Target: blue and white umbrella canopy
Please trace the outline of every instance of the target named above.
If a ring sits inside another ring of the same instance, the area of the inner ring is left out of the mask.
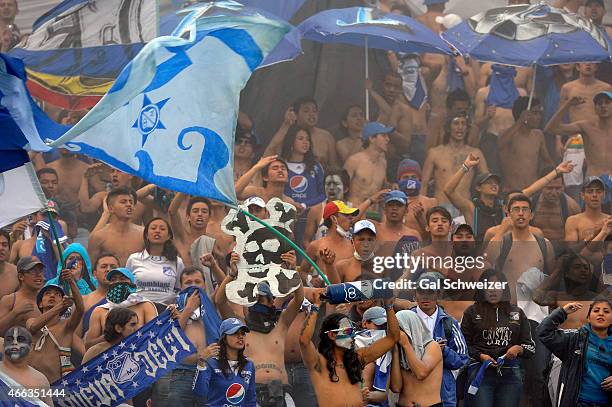
[[[541,4],[512,6],[491,9],[478,14],[442,34],[442,37],[464,55],[480,61],[516,66],[531,66],[535,64],[543,66],[582,62],[600,62],[612,59],[610,40],[604,32],[583,16]]]

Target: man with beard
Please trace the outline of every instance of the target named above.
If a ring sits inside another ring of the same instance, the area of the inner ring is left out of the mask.
[[[593,98],[595,117],[582,118],[575,120],[568,124],[562,124],[561,122],[566,113],[574,106],[585,106],[591,102],[582,97],[574,97],[562,103],[559,109],[551,119],[545,129],[546,132],[569,135],[580,133],[584,139],[585,158],[587,166],[587,175],[591,175],[598,176],[612,173],[612,160],[610,160],[609,153],[612,149],[612,138],[609,137],[612,132],[612,91],[605,91],[596,94]]]
[[[341,201],[333,201],[326,204],[323,213],[323,225],[328,228],[326,236],[318,240],[313,241],[308,247],[306,252],[320,267],[324,267],[324,262],[319,253],[326,249],[334,251],[336,261],[349,258],[353,255],[354,250],[351,242],[350,231],[355,218],[361,211],[356,208],[351,208]],[[303,260],[300,271],[303,276],[311,274],[312,266],[305,260]],[[311,279],[320,279],[316,276]],[[317,283],[322,283],[322,281],[317,281]]]
[[[136,289],[135,279],[132,273],[126,268],[117,268],[110,271],[107,275],[110,284],[107,295],[107,303],[98,306],[92,311],[89,326],[89,330],[85,333],[84,340],[87,349],[104,341],[105,321],[110,311],[116,308],[123,307],[127,307],[137,314],[138,322],[137,330],[158,315],[155,305],[150,301],[135,293]]]
[[[373,259],[375,251],[377,247],[377,231],[375,226],[370,220],[362,220],[355,223],[352,234],[353,256],[349,258],[340,261],[336,264],[336,268],[341,282],[356,281],[357,277],[366,272],[371,272],[373,267]]]
[[[315,295],[309,315],[304,322],[299,341],[303,361],[309,371],[319,405],[330,407],[359,407],[363,405],[366,393],[360,389],[363,369],[367,364],[373,362],[394,347],[399,338],[399,328],[392,303],[385,302],[387,321],[386,336],[376,341],[367,347],[355,350],[355,340],[356,328],[344,314],[334,313],[326,317],[322,323],[319,335],[320,342],[317,349],[312,341],[317,317],[321,306],[321,295],[324,293],[320,292]]]
[[[304,297],[304,289],[302,285],[294,292],[293,297],[284,309],[277,309],[274,296],[269,285],[266,281],[262,281],[254,288],[254,293],[257,297],[257,302],[246,309],[245,316],[246,324],[250,330],[245,349],[245,355],[255,364],[256,374],[256,382],[257,402],[259,407],[295,406],[285,365],[285,347],[288,328],[299,313]],[[228,275],[216,291],[215,302],[223,318],[234,317],[239,317],[226,307],[221,308],[221,304],[228,304],[225,286],[237,277],[237,271],[234,265]],[[295,255],[291,254],[289,258],[283,253],[288,269],[295,268]],[[231,262],[235,264],[237,258],[235,253]]]
[[[34,336],[35,347],[30,357],[30,364],[45,375],[49,381],[53,383],[74,370],[71,360],[73,344],[73,335],[81,320],[83,313],[83,300],[72,274],[70,270],[62,270],[61,280],[68,283],[73,297],[67,297],[62,287],[54,284],[49,284],[42,288],[37,296],[37,304],[42,313],[39,317],[29,319],[26,323],[26,327]],[[74,304],[74,308],[68,319],[61,319],[62,314]]]
[[[43,374],[32,367],[28,363],[28,356],[32,347],[32,336],[23,326],[11,326],[4,334],[4,357],[0,364],[0,381],[4,381],[9,387],[15,391],[19,391],[21,386],[24,389],[31,389],[47,393],[50,389],[50,385],[48,380]],[[51,397],[42,397],[39,399],[49,406],[54,406]]]
[[[565,240],[570,248],[579,253],[585,245],[585,242],[594,238],[603,227],[604,223],[610,216],[602,211],[602,205],[606,190],[605,184],[597,177],[592,176],[586,178],[582,187],[581,197],[585,203],[585,207],[583,212],[568,218],[565,224]]]
[[[0,279],[3,283],[0,287],[0,298],[16,291],[19,287],[19,283],[17,277],[17,271],[15,265],[8,262],[10,251],[10,237],[9,233],[2,229],[0,229]]]
[[[25,326],[28,319],[39,316],[40,312],[36,306],[36,297],[39,290],[43,287],[44,283],[43,264],[35,257],[28,256],[20,259],[17,264],[17,277],[19,281],[19,289],[14,293],[3,297],[0,301],[0,332],[4,332],[9,327],[14,325]]]
[[[429,191],[429,182],[433,179],[435,182],[435,192],[434,196],[438,201],[440,205],[445,205],[452,207],[443,191],[444,186],[448,183],[450,176],[457,171],[470,153],[475,157],[479,157],[478,168],[478,173],[485,173],[489,171],[481,151],[466,144],[466,138],[471,125],[468,117],[460,115],[454,117],[450,117],[445,126],[445,137],[444,144],[429,150],[423,169],[421,194],[427,196]],[[470,196],[469,188],[474,176],[473,172],[463,179],[457,188],[457,194],[465,199],[469,200]]]
[[[513,125],[501,133],[498,139],[499,153],[503,177],[506,190],[513,190],[525,188],[538,179],[538,168],[547,167],[553,164],[548,152],[544,135],[540,129],[543,109],[538,99],[533,99],[529,110],[530,97],[522,96],[515,101],[512,109],[512,113],[515,121]]]
[[[362,137],[363,138],[364,150],[350,157],[345,163],[344,167],[348,173],[351,180],[350,190],[348,198],[351,203],[359,205],[377,192],[381,190],[387,181],[386,175],[387,167],[387,161],[386,154],[390,141],[389,134],[393,132],[393,128],[387,127],[377,122],[369,122],[364,127]]]
[[[405,222],[407,226],[418,231],[423,240],[428,240],[427,223],[425,216],[429,209],[437,205],[437,199],[418,194],[421,189],[421,167],[418,162],[410,159],[404,159],[399,163],[397,171],[397,177],[398,189],[404,192],[408,198],[408,210],[405,218]]]
[[[103,253],[114,253],[119,259],[121,265],[124,265],[130,254],[139,252],[144,249],[143,232],[144,228],[133,223],[134,210],[137,200],[136,195],[134,191],[124,187],[120,187],[110,191],[107,196],[107,203],[109,211],[111,215],[110,222],[99,230],[93,232],[90,236],[88,247],[88,253],[91,258],[97,258]]]

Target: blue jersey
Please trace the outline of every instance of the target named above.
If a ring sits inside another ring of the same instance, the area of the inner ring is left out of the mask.
[[[253,362],[249,360],[243,371],[241,376],[232,372],[227,378],[219,367],[219,363],[217,359],[212,358],[207,360],[204,368],[198,366],[194,380],[193,390],[196,395],[207,398],[203,406],[212,407],[256,407],[255,369]]]
[[[298,163],[288,162],[288,182],[285,188],[285,194],[298,203],[306,205],[307,208],[323,202],[326,198],[324,188],[324,171],[319,163],[315,163],[313,170],[306,171],[306,165],[302,163]]]

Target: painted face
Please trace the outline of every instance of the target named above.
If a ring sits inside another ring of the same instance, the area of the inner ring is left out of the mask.
[[[332,201],[333,200],[343,200],[344,196],[344,185],[340,176],[338,175],[330,175],[325,178],[325,192],[328,200]]]
[[[17,361],[27,357],[31,349],[32,343],[32,335],[23,327],[12,327],[5,333],[4,352],[6,357],[13,361]]]
[[[335,342],[336,346],[346,349],[351,349],[354,345],[354,332],[355,330],[352,324],[348,318],[344,318],[340,321],[338,330],[336,331],[336,335]]]

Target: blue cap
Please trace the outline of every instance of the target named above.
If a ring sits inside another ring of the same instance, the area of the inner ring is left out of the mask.
[[[109,271],[106,278],[110,281],[111,276],[116,273],[119,273],[128,278],[129,278],[132,284],[135,284],[135,278],[131,271],[128,269],[124,267],[119,267],[121,268],[116,268]]]
[[[61,292],[62,298],[65,294],[64,290],[60,285],[52,283],[47,283],[46,285],[41,288],[37,295],[36,300],[37,306],[38,304],[39,307],[45,292],[52,288],[57,290]]]
[[[386,204],[390,202],[395,201],[399,202],[403,205],[407,205],[407,196],[403,191],[397,190],[393,190],[385,194],[384,203]]]
[[[582,190],[583,190],[587,188],[593,183],[597,183],[601,184],[601,187],[604,192],[606,191],[606,186],[603,180],[600,178],[596,176],[589,176],[584,179],[584,181],[582,185]]]
[[[443,4],[448,2],[450,0],[424,0],[423,4],[426,6],[430,5],[439,4]]]
[[[382,325],[387,322],[387,318],[385,309],[379,306],[375,306],[367,309],[363,314],[362,321],[370,321],[377,325]]]
[[[255,294],[258,295],[269,297],[274,297],[269,284],[267,281],[262,281],[258,283],[256,287]]]
[[[235,334],[238,330],[243,329],[247,332],[250,332],[250,330],[240,319],[236,318],[230,318],[223,320],[220,326],[220,336],[227,335],[231,335]]]
[[[598,93],[593,97],[593,101],[595,102],[603,97],[607,97],[610,100],[612,100],[612,91],[604,91]]]
[[[362,131],[362,136],[363,140],[367,140],[372,137],[378,134],[387,134],[393,132],[394,128],[385,126],[378,122],[368,122],[364,127]]]

